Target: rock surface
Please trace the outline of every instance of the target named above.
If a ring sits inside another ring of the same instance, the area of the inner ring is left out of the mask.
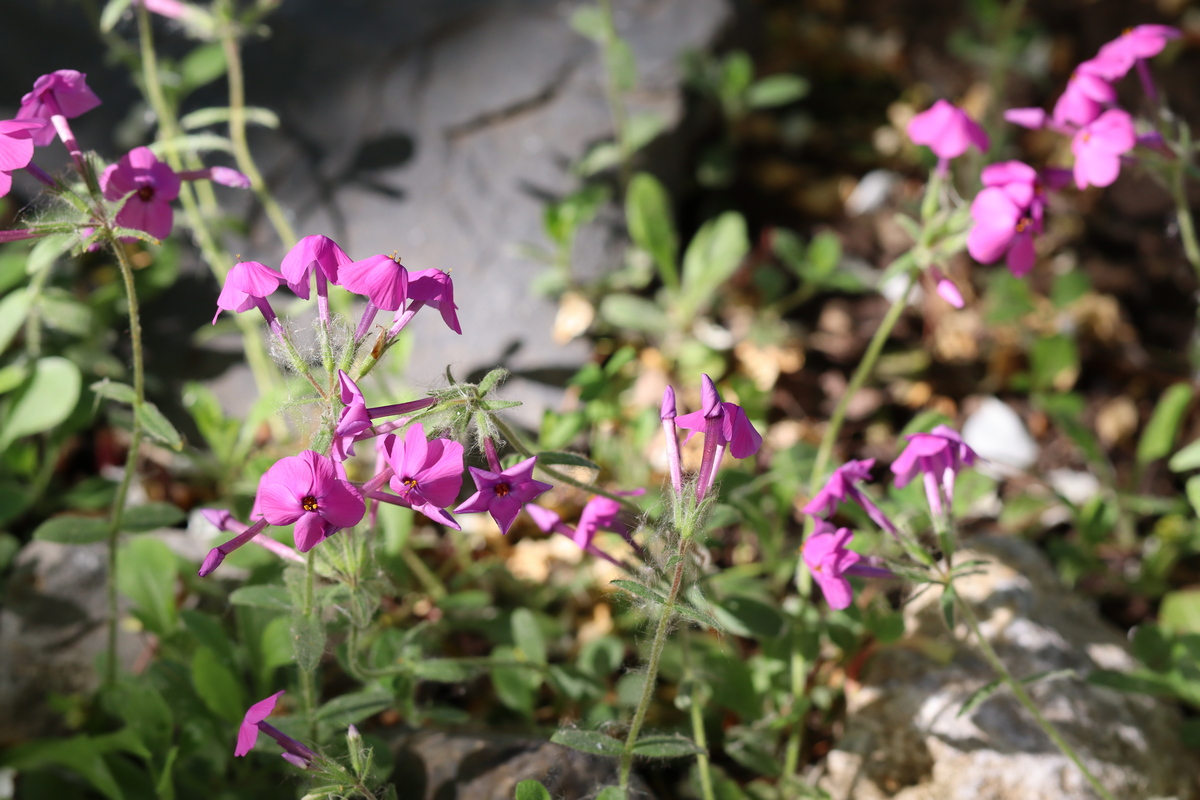
[[[415,800],[440,800],[450,797],[460,800],[511,800],[518,782],[529,779],[540,780],[556,800],[582,800],[593,797],[602,787],[617,784],[617,760],[588,754],[548,742],[494,734],[471,734],[428,731],[401,737],[393,746],[397,766],[391,778],[408,793],[402,795]],[[631,785],[630,800],[652,800],[653,795],[635,773]]]
[[[829,755],[823,785],[835,800],[1091,800],[1095,797],[1078,770],[1066,759],[1007,690],[1001,690],[965,716],[957,716],[965,700],[995,676],[976,649],[965,644],[966,628],[960,620],[954,641],[948,636],[939,607],[940,592],[930,588],[905,609],[908,639],[879,652],[867,666],[860,688],[847,692],[848,717],[845,735]],[[983,573],[958,580],[955,586],[980,619],[982,630],[1014,675],[1023,677],[1049,670],[1073,669],[1081,678],[1094,668],[1125,670],[1136,666],[1122,639],[1084,602],[1065,591],[1037,549],[1017,539],[985,537],[971,542],[972,551],[960,553],[955,559],[984,558],[990,562]],[[1179,744],[1179,718],[1175,710],[1153,699],[1090,685],[1077,677],[1036,682],[1028,689],[1038,706],[1110,790],[1120,800],[1200,797],[1196,759]],[[948,644],[947,661],[931,657]]]
[[[92,691],[100,684],[95,664],[105,649],[107,636],[105,623],[107,559],[105,544],[67,545],[35,540],[24,547],[16,559],[0,612],[0,745],[54,733],[61,725],[60,715],[45,701],[49,692],[67,694]],[[129,670],[144,646],[139,636],[123,631],[118,639],[118,655],[125,670]]]

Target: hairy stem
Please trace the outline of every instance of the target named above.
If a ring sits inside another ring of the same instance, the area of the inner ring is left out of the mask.
[[[854,396],[863,386],[875,368],[884,345],[906,307],[908,298],[916,281],[916,272],[910,272],[904,289],[893,303],[874,335],[832,415],[821,440],[810,480],[810,492],[815,492],[824,478],[836,442],[845,418],[849,404]]]
[[[628,797],[628,788],[632,770],[636,742],[655,692],[657,675],[667,636],[674,613],[673,608],[681,592],[688,551],[691,541],[691,535],[683,535],[673,580],[655,632],[641,697],[635,711],[620,759],[619,785],[622,797]]]

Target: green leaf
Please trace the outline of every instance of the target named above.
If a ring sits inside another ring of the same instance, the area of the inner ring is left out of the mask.
[[[124,800],[124,795],[103,757],[102,748],[89,736],[76,736],[68,739],[56,738],[37,740],[17,745],[8,750],[4,757],[4,765],[20,771],[29,771],[52,765],[64,767],[82,777],[90,786],[110,800]]]
[[[514,800],[552,800],[551,794],[539,781],[530,779],[518,783],[515,790]]]
[[[526,659],[536,664],[544,665],[548,662],[546,643],[533,612],[525,608],[518,608],[513,612],[511,622],[512,635],[517,648]]]
[[[1169,387],[1159,400],[1138,444],[1136,455],[1137,462],[1142,465],[1166,456],[1173,447],[1185,414],[1192,400],[1194,391],[1190,383],[1178,383]]]
[[[1200,518],[1200,474],[1189,478],[1185,485],[1185,492],[1195,514]]]
[[[680,735],[650,735],[639,737],[634,746],[633,751],[635,755],[652,758],[674,758],[706,754],[707,751],[688,738]]]
[[[718,617],[730,631],[740,636],[751,638],[774,638],[780,636],[784,631],[786,620],[778,610],[755,598],[744,596],[732,596],[722,600],[716,607],[715,611]]]
[[[45,431],[57,426],[65,420],[74,409],[81,393],[82,381],[79,369],[73,362],[59,356],[48,356],[35,362],[32,375],[14,397],[0,428],[0,450],[4,449],[17,438]]]
[[[294,656],[291,638],[291,621],[288,616],[280,615],[271,620],[263,627],[260,640],[261,661],[260,668],[269,677],[270,671],[292,663]]]
[[[626,580],[614,580],[610,583],[637,597],[655,604],[665,606],[667,602],[665,597],[657,592],[637,582]]]
[[[98,396],[114,400],[132,406],[136,400],[135,390],[131,386],[105,378],[90,385],[89,389]]]
[[[538,465],[562,465],[586,468],[599,471],[599,465],[584,457],[577,454],[563,451],[541,451],[536,454]]]
[[[228,722],[239,722],[245,713],[246,705],[242,685],[232,673],[209,648],[201,646],[194,653],[191,664],[191,674],[192,682],[197,694],[211,711],[220,718]]]
[[[690,321],[697,312],[712,302],[718,290],[736,271],[749,249],[749,242],[745,220],[738,212],[725,212],[719,217],[704,224],[689,244],[683,259],[682,288],[680,302],[684,319]]]
[[[18,288],[0,300],[0,352],[4,352],[24,323],[30,307],[30,297],[28,291],[24,288]]]
[[[571,15],[570,22],[571,28],[580,34],[599,43],[605,41],[611,34],[608,19],[599,7],[589,5],[580,7]]]
[[[91,331],[94,319],[94,315],[91,308],[63,290],[55,288],[45,290],[39,301],[41,311],[39,318],[45,327],[77,337],[87,336]]]
[[[351,724],[356,724],[391,707],[393,703],[393,696],[391,691],[376,689],[342,695],[322,705],[317,711],[317,719],[330,725],[335,728],[343,728]]]
[[[1090,672],[1087,676],[1087,682],[1094,685],[1102,686],[1124,692],[1150,695],[1152,696],[1174,694],[1170,680],[1165,676],[1142,669],[1127,673],[1098,669]]]
[[[1177,452],[1172,457],[1168,463],[1169,468],[1175,472],[1182,472],[1200,468],[1200,438],[1185,446]]]
[[[144,402],[137,410],[137,416],[142,426],[150,436],[177,451],[182,450],[183,440],[181,435],[154,404],[149,402]]]
[[[175,150],[200,154],[207,152],[220,152],[233,153],[233,144],[227,137],[212,133],[186,134],[169,140],[158,140],[146,146],[160,159],[165,159],[169,150]]]
[[[479,672],[480,667],[471,663],[467,663],[451,658],[435,658],[433,659],[420,659],[411,663],[412,674],[419,679],[439,683],[457,683],[467,681]]]
[[[100,18],[99,26],[102,33],[108,33],[112,31],[125,12],[130,6],[132,0],[110,0],[105,7]]]
[[[191,112],[180,119],[181,126],[188,131],[216,124],[227,123],[230,117],[230,109],[226,107],[210,107]],[[278,128],[280,123],[278,115],[269,109],[258,107],[245,107],[243,110],[246,122],[273,129]]]
[[[121,527],[123,531],[136,533],[172,527],[185,519],[186,515],[182,510],[173,504],[162,502],[153,502],[129,508],[124,511]]]
[[[227,67],[222,43],[214,42],[196,47],[184,57],[179,66],[182,91],[186,94],[219,78],[225,74]]]
[[[10,364],[0,368],[0,395],[4,394],[17,388],[25,381],[28,376],[29,370],[24,364],[19,362]]]
[[[1200,633],[1200,590],[1172,591],[1164,595],[1159,611],[1159,623],[1164,629],[1178,634],[1191,633]]]
[[[630,114],[625,127],[625,137],[627,146],[631,153],[639,150],[656,138],[666,128],[666,120],[661,115],[650,112]]]
[[[960,717],[970,714],[979,706],[992,696],[1003,684],[1001,679],[997,678],[985,684],[978,689],[971,693],[960,708],[955,717]]]
[[[497,697],[504,705],[528,717],[532,717],[534,701],[534,688],[542,682],[541,675],[524,668],[505,664],[491,667],[491,681]],[[492,658],[501,661],[515,660],[516,654],[513,648],[506,646],[500,646],[493,649]]]
[[[316,669],[319,664],[324,653],[326,642],[325,630],[319,619],[315,616],[307,617],[296,613],[292,618],[292,624],[291,629],[295,659],[298,669],[311,671]]]
[[[292,606],[287,590],[283,586],[271,585],[255,585],[241,587],[233,591],[229,597],[230,604],[280,610],[290,610]]]
[[[952,583],[944,587],[940,600],[941,611],[948,630],[953,633],[955,629],[955,606],[956,592]]]
[[[678,238],[672,218],[669,198],[662,184],[652,175],[643,172],[635,175],[630,182],[626,197],[626,216],[630,235],[634,243],[651,255],[659,269],[660,275],[665,285],[677,289],[679,282],[677,263],[678,255]]]
[[[65,253],[69,250],[76,239],[73,234],[58,233],[45,236],[38,240],[31,250],[26,265],[26,271],[29,276],[35,275],[47,269]]]
[[[665,314],[655,302],[635,295],[615,293],[604,297],[599,306],[599,316],[615,328],[638,332],[662,334],[669,330],[670,322]]]
[[[688,603],[680,601],[671,609],[675,612],[686,618],[719,632],[723,631],[725,627],[722,622],[707,613]]]
[[[596,795],[595,800],[626,800],[625,794],[619,786],[608,786],[603,789]]]
[[[591,640],[584,644],[580,650],[576,663],[581,671],[595,678],[605,678],[616,672],[623,662],[625,653],[625,645],[617,636],[605,635],[595,639]]]
[[[801,76],[781,74],[770,76],[760,79],[752,84],[746,92],[746,103],[753,108],[768,108],[784,105],[805,97],[810,91],[810,82]]]
[[[108,521],[101,518],[64,515],[52,518],[43,523],[34,531],[33,538],[37,540],[76,545],[105,541],[108,537]]]
[[[155,538],[135,538],[119,549],[117,579],[119,589],[137,605],[140,611],[139,617],[149,630],[161,636],[166,636],[176,629],[178,622],[178,613],[175,600],[175,589],[177,566],[176,557],[165,543]]]
[[[623,743],[598,731],[589,731],[574,729],[560,729],[552,736],[550,741],[579,751],[596,755],[618,757],[623,753]]]
[[[1067,391],[1075,384],[1079,370],[1079,356],[1076,344],[1072,338],[1062,335],[1042,337],[1034,343],[1030,351],[1030,365],[1035,388],[1039,390],[1048,390]]]

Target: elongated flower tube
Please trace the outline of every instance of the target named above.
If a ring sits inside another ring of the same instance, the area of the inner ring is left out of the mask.
[[[282,757],[290,763],[302,769],[306,769],[319,757],[317,753],[298,741],[286,735],[265,721],[274,710],[279,698],[285,692],[282,690],[254,704],[247,710],[239,729],[234,755],[238,757],[246,756],[255,746],[260,732],[266,734],[275,740],[284,750]]]
[[[248,526],[236,519],[227,509],[201,509],[202,515],[219,530],[234,532],[238,536],[211,550],[205,559],[198,574],[203,578],[215,570],[229,553],[250,541],[263,547],[281,558],[302,564],[305,560],[291,548],[275,540],[261,532],[266,526],[265,520],[261,520],[254,526]]]
[[[586,528],[583,525],[583,516],[575,529],[563,522],[559,514],[535,503],[529,503],[524,507],[539,529],[547,533],[555,532],[567,536],[585,552],[604,559],[622,568],[627,568],[624,564],[597,546],[593,542],[595,534],[602,526],[593,525]]]
[[[664,429],[667,452],[667,459],[671,477],[672,487],[677,497],[682,494],[682,466],[678,440],[677,428],[675,421],[677,414],[675,393],[672,387],[668,385],[664,391],[660,412],[660,418]]]
[[[749,421],[744,409],[734,403],[724,402],[709,375],[703,374],[701,378],[702,407],[699,411],[677,417],[674,422],[677,427],[692,430],[685,442],[697,433],[703,431],[705,435],[705,445],[697,486],[697,500],[701,499],[713,485],[726,447],[735,458],[745,458],[757,452],[762,443],[762,437]]]

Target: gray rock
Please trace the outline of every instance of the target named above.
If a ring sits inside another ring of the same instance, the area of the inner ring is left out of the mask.
[[[15,560],[0,615],[0,745],[55,732],[61,727],[60,715],[45,702],[48,693],[70,694],[91,692],[100,685],[96,665],[106,647],[107,629],[105,624],[107,555],[105,544],[67,545],[35,540],[24,547]],[[118,640],[118,657],[124,670],[129,670],[144,646],[141,636],[122,630]]]
[[[511,800],[518,782],[529,779],[540,780],[556,800],[583,800],[594,797],[603,787],[617,784],[617,760],[588,754],[548,742],[492,733],[471,734],[422,731],[398,738],[392,748],[397,762],[393,778],[402,790],[400,795],[415,800],[433,800],[450,797],[460,800]],[[652,800],[653,796],[644,782],[635,774],[632,778],[630,800]]]
[[[969,714],[958,716],[965,700],[995,677],[979,652],[965,642],[967,632],[961,621],[953,639],[947,634],[939,606],[940,593],[931,588],[910,603],[905,611],[908,639],[880,651],[867,666],[860,688],[847,692],[847,731],[828,758],[823,785],[836,800],[1091,800],[1094,796],[1081,774],[1045,735],[1011,693],[1002,689]],[[1037,549],[1018,539],[986,537],[975,541],[955,559],[984,558],[990,562],[982,573],[956,581],[956,588],[980,618],[982,630],[1014,675],[1022,677],[1049,670],[1073,669],[1080,677],[1037,682],[1028,689],[1035,703],[1115,796],[1124,800],[1172,797],[1187,800],[1199,797],[1197,761],[1179,743],[1179,713],[1157,700],[1090,685],[1079,679],[1095,668],[1123,670],[1136,666],[1122,639],[1086,603],[1065,591]]]
[[[1009,473],[1028,469],[1035,463],[1039,452],[1039,447],[1028,431],[1020,417],[1009,405],[994,397],[988,397],[983,400],[978,409],[967,418],[962,429],[963,440],[980,456],[987,461],[981,468],[1003,473]]]

